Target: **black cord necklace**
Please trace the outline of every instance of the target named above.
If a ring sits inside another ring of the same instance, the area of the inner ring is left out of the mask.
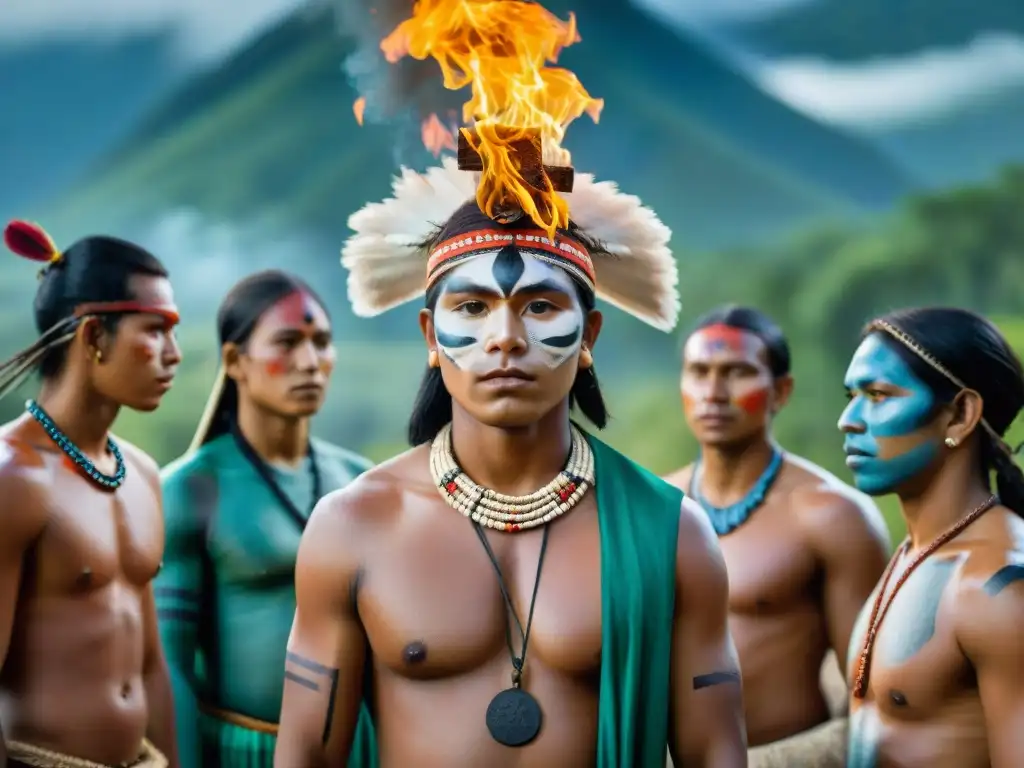
[[[500,692],[491,700],[486,713],[486,724],[492,736],[497,742],[510,747],[523,746],[533,741],[540,732],[543,718],[542,711],[535,698],[521,688],[522,673],[525,664],[530,633],[550,528],[546,525],[543,531],[534,586],[525,630],[520,620],[513,604],[497,559],[480,524],[472,524],[494,568],[505,604],[518,629],[521,639],[521,653],[516,655],[512,641],[511,622],[506,620],[506,639],[513,669],[511,676],[513,686]]]
[[[304,530],[313,509],[321,497],[321,477],[311,441],[309,441],[307,447],[312,483],[312,498],[308,514],[304,515],[278,484],[266,463],[243,435],[236,422],[232,421],[230,428],[231,433],[240,451],[291,517],[296,521],[300,528]]]

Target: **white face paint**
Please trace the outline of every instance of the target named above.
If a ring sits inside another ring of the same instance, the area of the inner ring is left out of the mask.
[[[438,347],[460,369],[483,375],[508,362],[493,346],[494,341],[525,333],[528,343],[526,353],[516,357],[514,365],[528,371],[535,367],[557,368],[575,356],[581,348],[584,313],[575,284],[565,271],[514,247],[477,256],[456,267],[446,276],[433,316]],[[557,307],[543,298],[543,293],[565,294],[565,300]],[[529,295],[517,302],[502,301],[520,293],[537,295],[536,301],[528,301]],[[444,296],[457,293],[467,298],[455,305]]]

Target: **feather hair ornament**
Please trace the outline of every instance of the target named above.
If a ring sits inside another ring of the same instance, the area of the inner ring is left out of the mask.
[[[46,232],[37,224],[25,221],[15,220],[7,224],[3,233],[5,245],[15,254],[36,262],[53,263],[60,260],[61,254],[54,242]]]
[[[349,217],[348,226],[354,231],[343,248],[341,263],[348,271],[348,294],[355,315],[369,318],[424,295],[427,284],[427,253],[433,234],[464,204],[475,197],[479,175],[460,170],[455,159],[447,156],[440,165],[421,174],[406,168],[393,180],[393,196],[381,202],[369,204]],[[598,297],[660,330],[671,331],[677,322],[680,309],[677,265],[668,245],[672,233],[639,198],[622,193],[612,181],[596,182],[591,174],[575,174],[574,192],[564,193],[573,222],[600,248],[591,249]]]

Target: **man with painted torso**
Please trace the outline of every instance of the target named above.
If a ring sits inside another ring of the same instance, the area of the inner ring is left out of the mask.
[[[746,766],[738,672],[726,621],[727,579],[713,533],[703,514],[677,491],[569,422],[572,401],[598,427],[606,417],[592,363],[602,316],[594,307],[596,273],[622,288],[617,304],[660,328],[671,328],[678,310],[668,232],[637,200],[579,174],[569,204],[574,221],[552,233],[524,217],[499,220],[477,208],[475,179],[448,160],[422,177],[408,172],[395,184],[395,198],[356,213],[342,262],[350,269],[349,291],[356,314],[373,315],[427,292],[420,318],[429,365],[410,423],[411,450],[371,470],[318,505],[300,547],[296,579],[298,604],[291,634],[276,767],[289,768],[343,764],[355,738],[357,713],[364,694],[373,714],[380,766],[580,766],[662,768],[667,744],[681,765],[726,768]],[[426,249],[400,246],[387,227],[416,220],[418,210],[448,212],[439,232],[428,223],[406,242],[428,243]],[[601,228],[610,207],[629,220],[626,229]],[[349,765],[376,765],[355,755]]]
[[[41,337],[35,343],[0,367],[0,396],[10,393],[24,375],[38,369],[43,382],[37,398],[27,404],[27,414],[0,427],[0,668],[0,766],[164,768],[177,765],[170,682],[159,642],[151,581],[159,569],[165,545],[157,464],[139,449],[109,434],[121,407],[147,412],[155,410],[170,386],[181,356],[172,332],[179,318],[166,270],[156,258],[132,243],[106,237],[85,237],[61,254],[38,226],[13,221],[4,238],[15,253],[45,263],[35,301],[35,320]]]
[[[845,658],[854,621],[885,566],[890,549],[884,522],[873,501],[807,460],[785,452],[770,438],[771,421],[786,403],[793,388],[788,344],[776,324],[755,309],[724,305],[701,318],[685,343],[681,387],[685,416],[702,449],[698,460],[667,478],[700,503],[719,536],[730,580],[730,627],[738,649],[742,674],[751,766],[843,766],[845,751],[846,720],[832,717],[821,678],[824,660],[826,675],[840,676],[834,658]]]
[[[870,323],[848,367],[844,383],[851,399],[839,422],[849,465],[860,489],[873,495],[895,493],[909,532],[860,617],[851,641],[848,671],[851,693],[848,768],[1015,768],[1024,764],[1024,529],[1024,476],[1003,436],[1024,405],[1024,374],[1019,360],[996,328],[978,315],[959,309],[930,308],[894,312]]]
[[[175,685],[179,745],[183,762],[196,768],[269,768],[272,764],[281,699],[287,639],[295,609],[294,572],[300,537],[315,503],[325,494],[343,487],[371,465],[360,456],[310,436],[310,420],[321,407],[336,359],[330,321],[322,303],[305,283],[293,276],[273,269],[246,277],[229,292],[217,314],[223,367],[190,451],[163,471],[167,532],[165,567],[156,582],[156,599],[162,634]]]

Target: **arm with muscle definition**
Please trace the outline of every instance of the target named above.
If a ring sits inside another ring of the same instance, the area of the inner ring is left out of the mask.
[[[1024,764],[1024,643],[1021,639],[1021,629],[1024,625],[1024,564],[1005,563],[984,580],[964,587],[957,596],[956,611],[956,633],[961,648],[974,667],[985,719],[991,768],[1018,768]]]
[[[155,608],[163,650],[169,670],[174,705],[177,747],[182,765],[202,768],[202,754],[199,731],[198,688],[195,671],[199,639],[199,628],[204,606],[202,562],[205,539],[204,515],[200,512],[211,502],[203,495],[213,483],[211,478],[174,470],[163,475],[162,484],[165,531],[165,547],[163,567],[154,582]]]
[[[704,513],[686,498],[681,511],[677,548],[676,599],[671,666],[672,687],[670,753],[676,768],[743,768],[747,766],[745,729],[739,664],[728,626],[728,583],[724,561],[715,535]]]
[[[14,618],[16,612],[24,557],[45,526],[44,501],[33,485],[18,476],[16,466],[0,466],[0,515],[2,535],[0,535],[0,671],[6,661],[14,628]],[[7,766],[7,755],[2,732],[0,732],[0,766]]]
[[[343,491],[330,494],[318,504],[302,537],[296,567],[296,611],[289,640],[284,673],[284,692],[274,764],[277,768],[322,768],[345,765],[351,750],[362,699],[364,666],[366,658],[366,637],[359,618],[356,604],[360,562],[354,554],[358,537],[347,523],[348,514],[360,503],[357,483]]]

